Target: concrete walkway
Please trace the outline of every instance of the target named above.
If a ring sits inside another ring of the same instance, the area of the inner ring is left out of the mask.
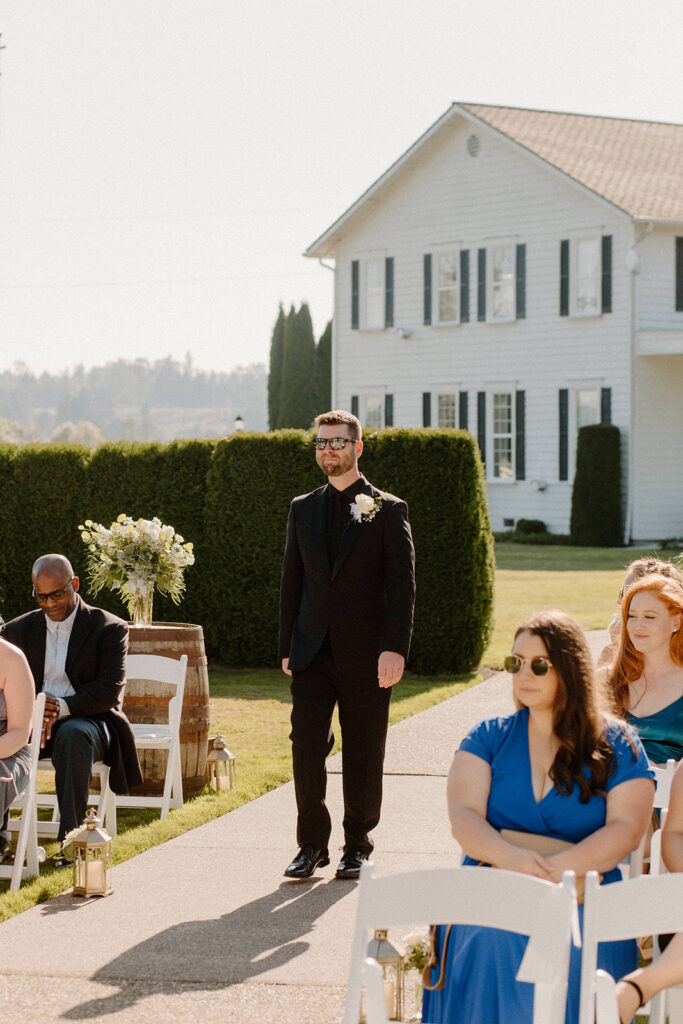
[[[0,925],[0,1024],[53,1024],[66,1021],[92,1021],[113,1024],[154,1024],[191,1019],[196,1024],[217,1020],[238,1024],[336,1024],[341,1020],[357,896],[357,883],[335,880],[342,808],[339,758],[330,758],[329,803],[335,826],[331,841],[332,863],[305,882],[286,882],[281,874],[297,848],[294,838],[295,804],[292,782],[222,817],[114,868],[114,895],[88,901],[64,894]],[[390,729],[385,767],[385,791],[382,820],[375,833],[375,861],[380,872],[457,864],[459,851],[449,832],[445,803],[445,781],[452,754],[469,728],[483,717],[512,710],[508,677],[502,673]],[[590,635],[596,649],[602,645],[604,633]]]

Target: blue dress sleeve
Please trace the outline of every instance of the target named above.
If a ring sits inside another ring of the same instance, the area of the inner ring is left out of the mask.
[[[647,778],[654,781],[655,775],[649,764],[643,745],[636,731],[630,726],[611,723],[608,730],[608,738],[614,752],[616,760],[616,769],[609,778],[605,787],[607,792],[624,782],[639,778]]]
[[[490,764],[510,734],[516,715],[486,719],[475,725],[461,743],[459,749],[473,754]]]

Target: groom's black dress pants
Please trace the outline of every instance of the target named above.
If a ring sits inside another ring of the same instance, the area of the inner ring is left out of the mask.
[[[378,687],[377,662],[345,671],[335,663],[327,637],[320,650],[306,669],[293,672],[291,687],[293,703],[291,719],[292,731],[293,770],[298,813],[297,842],[301,847],[309,843],[317,849],[327,849],[331,830],[331,820],[325,802],[327,776],[324,762],[334,743],[331,728],[333,708],[338,703],[343,749],[342,756],[344,811],[344,843],[369,855],[374,847],[368,833],[379,823],[382,795],[382,777],[391,689]]]

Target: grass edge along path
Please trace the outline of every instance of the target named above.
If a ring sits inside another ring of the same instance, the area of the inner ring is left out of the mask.
[[[216,793],[206,788],[202,794],[186,801],[182,807],[171,811],[165,820],[160,820],[157,812],[144,809],[119,809],[119,833],[113,841],[114,883],[116,888],[115,866],[126,860],[215,819],[263,795],[290,780],[292,776],[289,731],[289,682],[279,670],[230,670],[216,666],[210,670],[212,706],[212,733],[223,732],[237,760],[237,786],[231,791]],[[414,676],[408,673],[395,693],[390,706],[390,726],[449,698],[480,681],[482,676],[478,674],[455,677],[428,677]],[[50,870],[50,859],[57,851],[57,843],[38,840],[48,851],[48,861],[41,868],[40,877],[24,882],[17,892],[9,893],[9,881],[0,881],[0,923],[69,889],[72,884],[71,868]],[[269,738],[265,744],[248,748],[249,726],[241,733],[237,727],[240,710],[253,705],[261,729],[264,717],[272,716],[277,736]],[[338,738],[338,720],[335,712],[334,727]],[[332,754],[341,748],[337,737]],[[149,819],[135,824],[141,817]],[[234,696],[235,690],[245,696]]]

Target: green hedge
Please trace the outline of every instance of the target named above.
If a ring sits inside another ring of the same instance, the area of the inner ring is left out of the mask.
[[[575,478],[573,488],[570,527],[571,544],[583,546],[614,547],[623,544],[622,518],[621,444],[619,428],[609,424],[596,424],[580,428],[578,435]]]
[[[63,551],[72,561],[88,599],[84,548],[76,526],[86,518],[108,524],[122,511],[136,518],[157,516],[194,543],[196,562],[186,573],[187,592],[180,607],[156,595],[154,618],[202,623],[208,652],[231,665],[276,665],[279,580],[290,499],[325,482],[315,462],[309,435],[297,429],[267,433],[240,433],[218,441],[179,441],[168,444],[106,444],[92,452],[79,446],[41,445],[22,448],[0,447],[0,480],[4,488],[0,524],[0,609],[7,619],[30,608],[30,569],[35,557],[48,551]],[[360,467],[373,484],[407,499],[415,543],[418,592],[410,667],[419,672],[463,672],[478,667],[489,634],[493,593],[493,553],[483,477],[476,444],[465,431],[387,430],[367,437]],[[123,615],[123,606],[115,595],[101,591],[96,603]]]

